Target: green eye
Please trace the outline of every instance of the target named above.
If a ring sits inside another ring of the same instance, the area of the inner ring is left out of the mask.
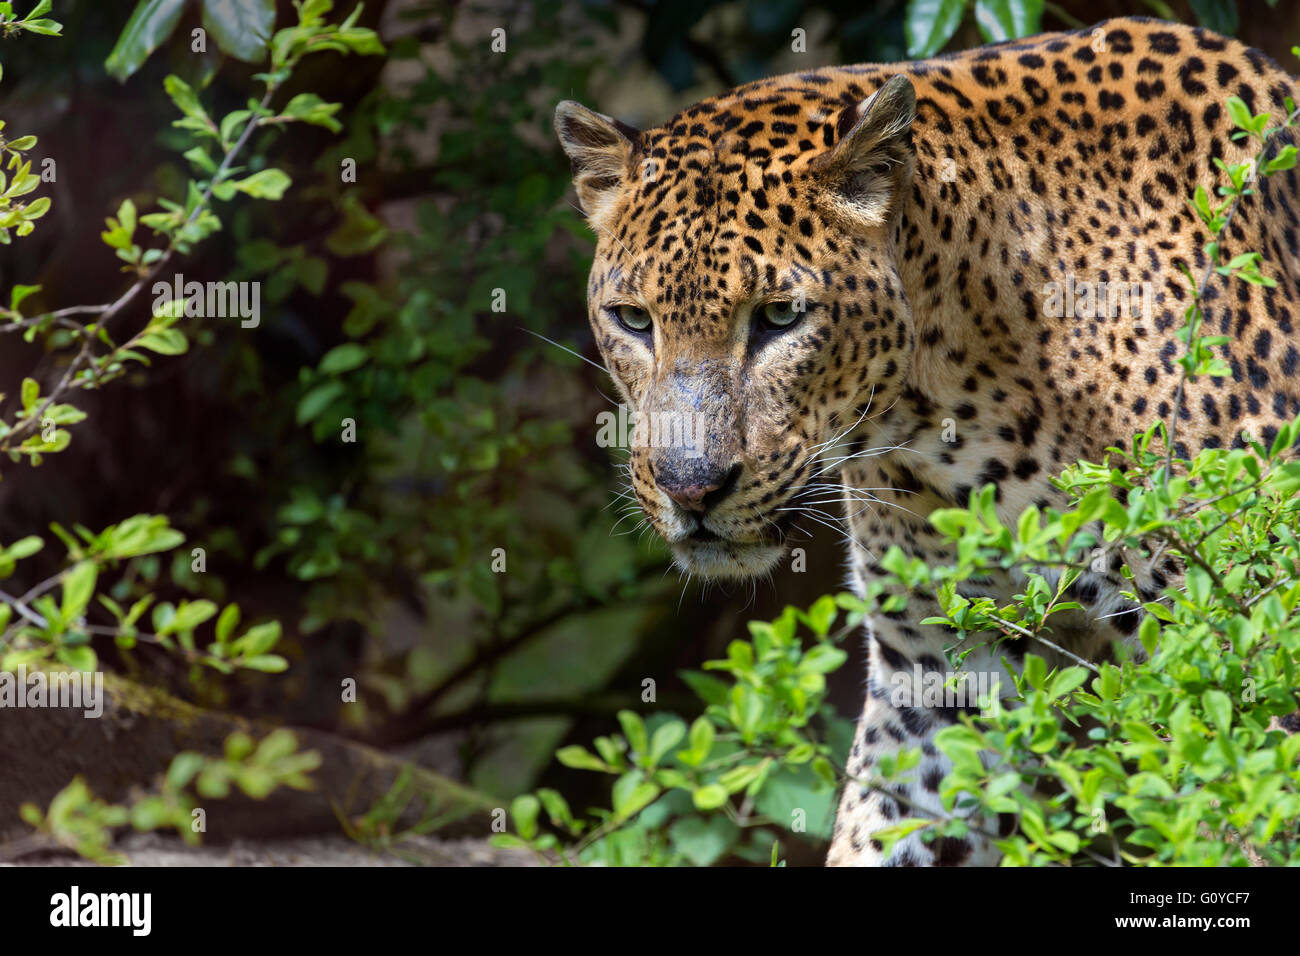
[[[646,310],[631,305],[620,305],[612,308],[611,310],[621,324],[627,329],[634,332],[642,333],[647,331],[651,328],[652,322],[650,315]]]
[[[796,303],[791,301],[771,302],[762,306],[760,312],[763,320],[771,327],[779,329],[787,328],[797,322],[803,313],[804,309],[798,307]]]

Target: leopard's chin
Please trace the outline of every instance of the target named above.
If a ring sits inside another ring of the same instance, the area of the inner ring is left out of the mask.
[[[785,546],[763,542],[742,542],[716,538],[706,541],[686,539],[670,545],[675,565],[683,572],[708,579],[739,581],[764,576],[774,569],[784,556]]]

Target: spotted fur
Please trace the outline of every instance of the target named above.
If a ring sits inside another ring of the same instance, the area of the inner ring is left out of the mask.
[[[877,561],[892,544],[932,564],[952,558],[926,519],[934,509],[966,504],[970,490],[992,482],[1004,521],[1030,504],[1061,505],[1047,478],[1077,458],[1093,458],[1171,411],[1182,345],[1174,338],[1190,296],[1179,265],[1203,272],[1206,235],[1184,201],[1194,186],[1224,181],[1213,161],[1242,162],[1254,147],[1234,141],[1224,102],[1231,95],[1281,120],[1287,95],[1299,100],[1293,80],[1261,53],[1205,30],[1142,19],[1126,19],[914,63],[822,69],[755,82],[694,106],[644,133],[568,102],[557,109],[557,130],[573,162],[577,195],[598,238],[589,287],[590,321],[607,368],[632,408],[704,416],[703,447],[634,448],[629,469],[636,499],[684,569],[712,577],[760,576],[782,558],[793,522],[806,517],[835,526],[828,499],[844,497],[853,585],[860,589],[883,571]],[[1178,429],[1178,452],[1240,444],[1243,429],[1268,441],[1299,410],[1297,179],[1294,169],[1264,181],[1236,213],[1224,243],[1226,254],[1258,250],[1276,288],[1212,279],[1206,294],[1207,332],[1231,337],[1221,351],[1233,374],[1190,384]],[[948,866],[995,862],[989,820],[967,839],[900,841],[887,858],[873,833],[914,808],[939,810],[937,788],[948,766],[932,744],[933,732],[956,719],[955,708],[924,706],[909,678],[915,667],[943,673],[950,632],[919,623],[937,608],[914,597],[905,612],[878,615],[869,625],[869,689],[847,771],[863,779],[883,754],[919,745],[925,756],[914,783],[885,792],[850,783],[842,797],[828,863]],[[1057,626],[1057,639],[1078,655],[1097,655],[1134,632],[1140,615],[1122,595],[1117,554],[1107,570],[1082,576],[1072,594],[1085,608]],[[1049,316],[1049,283],[1149,283],[1153,296],[1142,314]],[[1160,559],[1137,567],[1140,596],[1153,599],[1179,569]],[[1008,601],[1018,582],[1006,576],[969,589]],[[999,671],[993,655],[976,650],[966,667]],[[789,325],[782,302],[807,304]],[[1018,658],[1028,648],[1015,642],[998,650]]]

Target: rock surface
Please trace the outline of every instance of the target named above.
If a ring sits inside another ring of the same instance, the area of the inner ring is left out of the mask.
[[[321,836],[262,841],[239,838],[226,846],[187,847],[180,839],[154,833],[128,834],[113,848],[127,855],[132,867],[240,867],[293,866],[399,867],[414,866],[454,867],[538,866],[536,858],[526,851],[497,849],[487,840],[478,838],[440,839],[432,837],[412,837],[390,852],[376,853],[340,835]],[[83,867],[96,865],[67,853],[41,853],[27,856],[17,862],[0,866],[34,866]]]
[[[82,776],[96,796],[115,802],[156,785],[174,756],[183,749],[218,756],[228,735],[241,730],[259,740],[277,727],[271,724],[194,707],[164,693],[105,674],[103,716],[89,719],[78,709],[52,707],[0,709],[0,859],[6,842],[32,833],[18,815],[21,804],[32,801],[43,809],[75,776]],[[206,845],[230,844],[238,839],[284,839],[288,837],[340,833],[339,814],[354,818],[370,809],[387,792],[405,769],[414,798],[394,823],[394,831],[413,825],[431,807],[444,823],[440,836],[473,836],[481,840],[491,833],[492,810],[503,804],[432,771],[409,764],[376,749],[319,730],[292,728],[297,736],[300,750],[315,750],[322,758],[321,766],[311,774],[316,789],[302,792],[281,787],[262,801],[236,794],[226,799],[203,801],[207,817]]]

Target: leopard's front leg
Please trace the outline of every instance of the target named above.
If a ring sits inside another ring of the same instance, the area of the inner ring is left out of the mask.
[[[827,864],[867,866],[994,865],[1000,858],[989,837],[989,822],[982,819],[970,821],[977,828],[964,837],[938,837],[926,843],[919,830],[895,844],[886,857],[883,844],[871,834],[895,825],[904,817],[948,817],[939,798],[939,784],[952,765],[934,745],[933,736],[943,727],[956,721],[959,707],[947,705],[952,696],[945,696],[940,706],[929,705],[916,686],[916,668],[936,679],[948,670],[937,633],[927,640],[923,632],[937,629],[879,617],[872,622],[869,640],[870,668],[866,700],[847,764],[848,779],[841,797]],[[876,768],[881,756],[919,747],[923,753],[920,765],[895,781],[876,780]],[[917,620],[935,611],[931,606],[924,614],[906,616]],[[914,595],[911,605],[921,603]]]
[[[952,764],[934,745],[934,736],[945,726],[958,721],[960,710],[979,711],[979,691],[991,692],[999,681],[1004,694],[1014,686],[1001,663],[1002,653],[1023,654],[1023,648],[1002,647],[996,655],[983,646],[970,652],[963,662],[964,681],[959,692],[953,688],[945,647],[953,641],[953,631],[919,622],[940,612],[933,598],[913,593],[902,611],[874,614],[868,628],[869,666],[866,699],[847,764],[848,779],[839,806],[827,865],[993,865],[1000,857],[991,840],[998,823],[981,818],[969,821],[974,829],[965,837],[936,837],[927,843],[919,830],[895,844],[887,855],[873,832],[896,825],[903,817],[948,817],[938,794],[940,783]],[[852,564],[855,582],[863,591],[869,581],[886,576],[877,560],[895,543],[910,555],[932,564],[949,561],[944,543],[921,515],[894,509],[860,510],[849,519],[853,530]],[[879,781],[876,769],[882,756],[913,748],[922,749],[921,764],[895,781]],[[960,590],[972,597],[991,586],[967,585]],[[874,484],[887,485],[883,474]],[[907,504],[919,504],[914,496]]]

